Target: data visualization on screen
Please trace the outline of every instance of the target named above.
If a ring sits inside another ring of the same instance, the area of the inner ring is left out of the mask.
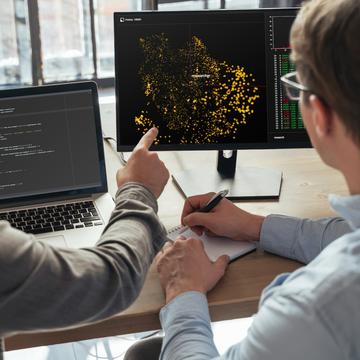
[[[292,23],[296,15],[296,10],[280,10],[174,12],[116,13],[114,17],[115,31],[115,58],[117,105],[117,137],[119,150],[130,150],[145,132],[155,125],[160,131],[155,143],[157,149],[225,149],[268,147],[291,147],[307,143],[308,139],[296,104],[285,98],[280,82],[280,76],[294,69],[290,57],[289,34]]]

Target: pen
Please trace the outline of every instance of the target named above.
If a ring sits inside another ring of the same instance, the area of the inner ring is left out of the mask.
[[[229,191],[227,190],[222,190],[217,193],[203,206],[197,210],[195,211],[205,213],[210,212],[223,198],[227,195]],[[184,226],[179,232],[180,235],[188,229],[188,226]]]
[[[197,210],[195,211],[199,212],[206,213],[211,211],[223,198],[227,195],[229,191],[227,190],[222,190],[215,194],[204,206]]]

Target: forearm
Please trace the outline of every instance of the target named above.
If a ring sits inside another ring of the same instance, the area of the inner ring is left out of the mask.
[[[116,208],[96,248],[75,250],[71,249],[57,249],[37,241],[31,236],[10,228],[8,224],[2,225],[1,240],[3,251],[1,257],[0,288],[2,301],[0,301],[0,334],[18,331],[63,327],[98,320],[113,315],[128,306],[136,297],[143,283],[147,271],[155,254],[164,241],[165,232],[156,215],[156,201],[147,190],[136,184],[124,185],[117,195]]]
[[[136,227],[140,225],[144,226],[146,234],[142,238],[147,240],[151,237],[152,242],[146,241],[146,243],[151,245],[152,251],[157,252],[162,246],[165,240],[166,234],[166,230],[160,222],[157,216],[158,207],[156,199],[152,193],[147,188],[140,184],[132,182],[124,185],[117,191],[115,199],[115,208],[106,227],[105,228],[101,237],[98,242],[98,245],[113,241],[114,240],[118,243],[119,228],[125,228],[125,231],[130,238],[136,238],[133,234],[133,227],[131,231],[127,231],[123,222],[119,222],[119,220],[126,221]]]
[[[213,339],[207,301],[206,296],[198,292],[187,292],[178,296],[162,309],[160,315],[161,323],[165,333],[160,359],[165,360],[169,359],[174,360],[178,360],[185,359],[189,360],[194,359],[199,360],[204,359],[212,359],[218,355]]]
[[[260,245],[266,251],[289,258],[297,260],[303,263],[308,263],[313,259],[329,244],[341,236],[351,231],[349,224],[344,219],[337,217],[314,220],[306,219],[301,219],[293,217],[278,215],[270,215],[264,221],[261,229],[260,238]]]

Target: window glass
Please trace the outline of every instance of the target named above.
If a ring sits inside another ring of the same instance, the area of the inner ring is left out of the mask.
[[[259,1],[257,0],[227,0],[225,1],[224,1],[226,10],[227,9],[245,9],[258,8],[259,6]]]
[[[95,22],[97,45],[97,58],[98,74],[99,78],[110,77],[114,77],[114,60],[113,13],[119,11],[136,11],[141,10],[142,2],[141,0],[96,0],[95,16]]]
[[[27,9],[24,0],[1,0],[0,23],[0,85],[27,83],[32,83],[31,72],[31,57],[30,46],[29,29],[27,19]]]
[[[215,9],[219,9],[220,7],[220,0],[193,0],[191,1],[187,0],[183,1],[165,0],[159,0],[158,6],[158,10],[163,11],[167,11],[188,10],[192,10]]]
[[[94,70],[92,56],[92,48],[90,18],[89,4],[89,0],[38,0],[39,11],[40,31],[42,47],[44,80],[45,82],[69,80],[87,78],[93,77]]]

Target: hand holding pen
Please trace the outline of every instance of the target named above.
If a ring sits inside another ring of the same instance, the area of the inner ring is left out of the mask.
[[[199,208],[194,210],[192,206],[191,202],[189,202],[191,207],[193,211],[191,212],[204,213],[208,213],[216,207],[224,197],[228,194],[228,190],[222,190],[212,196],[204,205]],[[181,229],[180,234],[186,231],[189,227],[184,224],[185,226]],[[185,204],[182,216],[182,222],[184,218],[184,213],[187,208],[186,206],[186,202]],[[191,197],[190,199],[187,199],[187,201],[190,201]]]
[[[225,194],[215,194],[210,193],[206,194],[189,197],[185,202],[181,218],[182,225],[189,227],[200,236],[205,230],[208,235],[216,235],[230,238],[234,240],[251,241],[255,241],[259,240],[264,217],[250,213],[238,207],[228,200],[224,198]]]

